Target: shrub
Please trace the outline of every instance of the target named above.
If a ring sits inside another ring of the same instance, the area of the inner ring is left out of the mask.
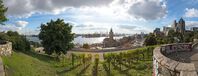
[[[138,70],[143,70],[147,68],[147,66],[145,64],[141,63],[135,66],[137,67],[134,67]]]
[[[29,51],[30,49],[30,44],[28,40],[23,36],[19,35],[18,32],[8,31],[7,33],[3,32],[0,33],[0,40],[4,41],[8,41],[12,42],[12,44],[13,50],[22,51]]]
[[[83,48],[88,49],[90,49],[90,46],[86,43],[87,44],[83,44]]]

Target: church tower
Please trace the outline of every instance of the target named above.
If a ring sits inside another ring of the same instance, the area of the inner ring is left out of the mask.
[[[113,40],[113,36],[114,36],[112,28],[111,28],[109,33],[109,37],[112,41]]]

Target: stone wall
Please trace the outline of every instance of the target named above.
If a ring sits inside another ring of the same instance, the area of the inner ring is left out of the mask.
[[[163,45],[154,49],[153,54],[153,76],[197,76],[197,73],[195,67],[193,63],[184,63],[177,61],[174,60],[167,57],[166,55],[171,53],[174,52],[183,51],[188,52],[192,51],[192,44],[188,44],[185,43],[181,44],[171,44]]]
[[[3,62],[0,56],[0,76],[5,76],[4,67]]]
[[[7,56],[12,54],[12,43],[11,42],[7,42],[4,44],[0,44],[0,55],[3,56]]]
[[[12,43],[11,42],[7,42],[3,44],[0,44],[0,55],[3,56],[8,56],[12,54]],[[5,76],[4,67],[3,62],[0,56],[0,76]]]
[[[195,43],[198,43],[198,39],[193,39],[194,44]]]

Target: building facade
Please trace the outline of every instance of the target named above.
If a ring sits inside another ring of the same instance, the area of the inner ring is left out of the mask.
[[[172,30],[172,28],[170,27],[163,27],[163,33],[167,36],[170,30]]]
[[[114,35],[112,28],[111,28],[109,33],[109,37],[112,41],[114,38],[113,39]]]
[[[105,38],[103,41],[103,47],[115,47],[119,44],[117,42],[114,38],[114,34],[112,29],[111,27],[109,34],[109,38]]]
[[[176,32],[181,32],[179,33],[184,34],[186,32],[185,25],[185,20],[183,18],[179,18],[181,19],[177,22],[178,21],[174,20],[172,25],[170,26],[172,27],[163,27],[163,32],[165,35],[169,35],[168,34],[170,30],[174,30]]]
[[[194,31],[198,31],[198,27],[192,27],[191,30]],[[198,25],[197,24],[197,26],[198,26]]]
[[[178,22],[178,24],[176,20],[175,19],[172,25],[172,29],[176,32],[179,32],[183,34],[185,33],[185,21],[183,19],[182,17]]]

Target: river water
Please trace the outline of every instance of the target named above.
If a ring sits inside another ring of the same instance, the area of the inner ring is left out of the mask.
[[[89,44],[102,43],[102,41],[107,37],[101,37],[87,38],[83,37],[79,36],[79,37],[74,38],[74,42],[73,40],[74,44],[80,44],[81,45],[86,43]],[[29,41],[40,42],[41,42],[41,39],[40,41],[38,37],[32,37],[28,36],[26,37]],[[118,37],[114,37],[114,39],[120,39],[124,36],[120,36]]]

